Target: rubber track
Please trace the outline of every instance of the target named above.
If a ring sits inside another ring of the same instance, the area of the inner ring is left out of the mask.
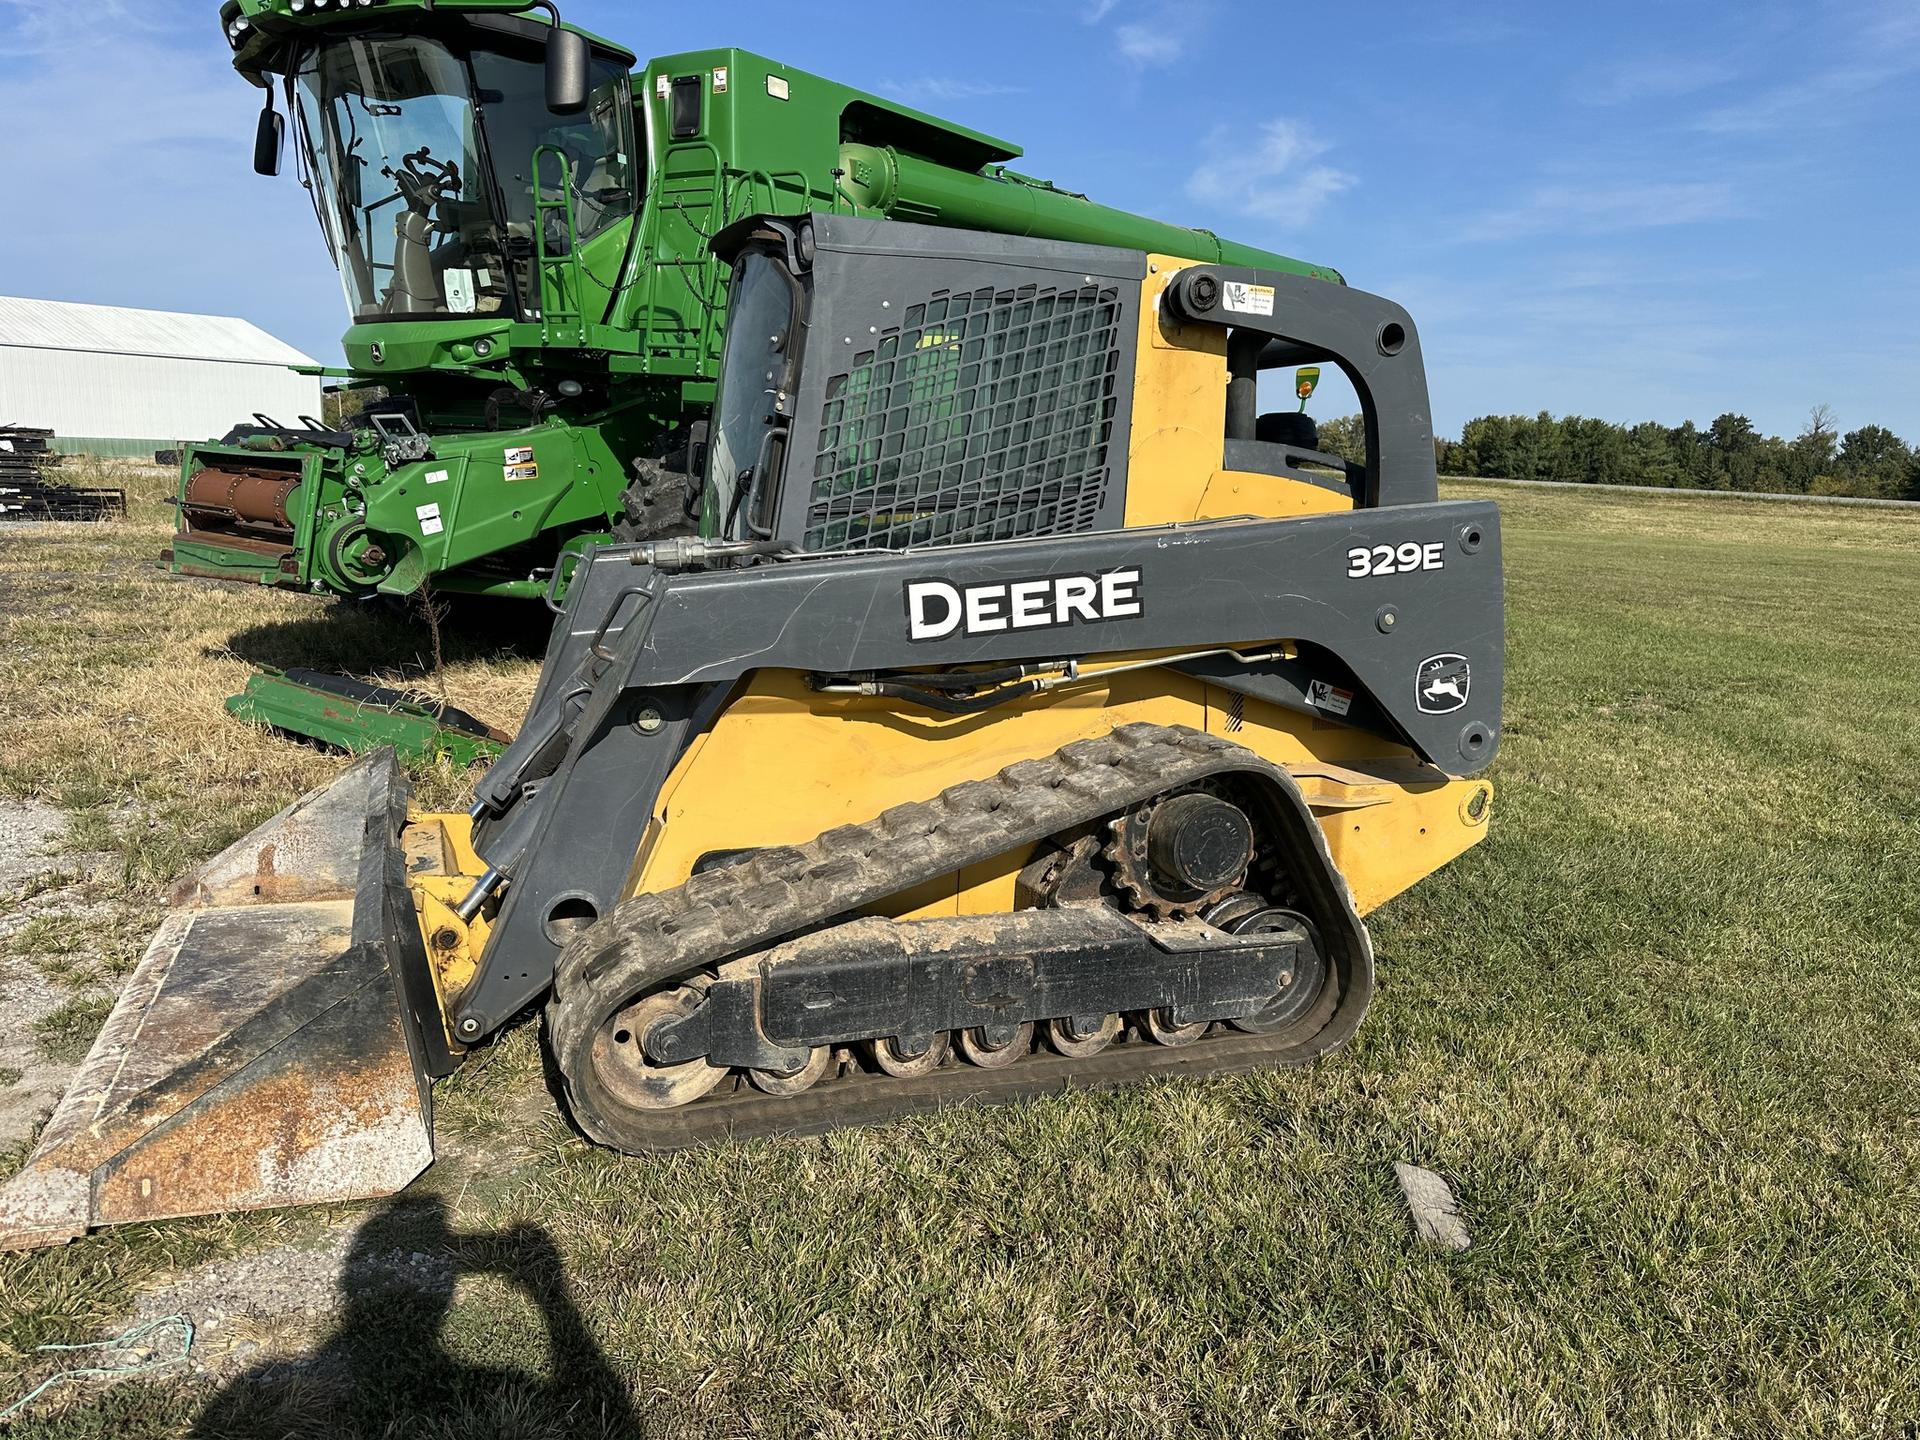
[[[571,941],[558,961],[546,1027],[577,1121],[591,1138],[628,1152],[673,1149],[749,1134],[810,1132],[963,1102],[991,1103],[1070,1088],[1110,1086],[1152,1074],[1200,1075],[1308,1061],[1346,1041],[1356,1027],[1371,990],[1371,950],[1363,927],[1291,776],[1239,745],[1191,729],[1136,723],[948,789],[926,801],[893,807],[868,824],[837,827],[802,845],[765,849],[741,864],[697,875],[675,889],[635,896]],[[824,1080],[797,1096],[769,1097],[731,1076],[706,1097],[674,1110],[638,1111],[603,1100],[593,1082],[590,1049],[599,1026],[628,1002],[666,983],[819,926],[839,916],[1191,782],[1229,771],[1266,778],[1298,807],[1344,915],[1322,915],[1322,933],[1347,932],[1347,980],[1332,954],[1328,958],[1330,1002],[1315,1005],[1311,1032],[1256,1037],[1221,1027],[1192,1045],[1172,1049],[1130,1035],[1091,1059],[1070,1060],[1042,1051],[1001,1069],[986,1070],[956,1060],[928,1077],[905,1079],[863,1073]]]

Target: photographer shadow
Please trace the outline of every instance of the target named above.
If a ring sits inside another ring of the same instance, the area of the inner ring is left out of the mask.
[[[526,1223],[496,1233],[452,1231],[443,1199],[427,1196],[394,1201],[370,1218],[357,1233],[339,1279],[346,1303],[326,1341],[310,1355],[257,1367],[223,1386],[202,1413],[191,1435],[228,1440],[256,1437],[380,1436],[422,1433],[634,1437],[641,1434],[628,1390],[600,1350],[576,1305],[557,1248],[544,1228]],[[444,1333],[460,1275],[498,1274],[535,1303],[545,1329],[549,1362],[547,1374],[471,1363],[448,1352]]]

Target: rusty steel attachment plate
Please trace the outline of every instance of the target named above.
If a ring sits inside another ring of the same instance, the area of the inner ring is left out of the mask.
[[[360,760],[333,784],[296,802],[176,885],[167,915],[24,1168],[0,1189],[0,1250],[59,1244],[101,1225],[284,1205],[376,1197],[400,1190],[432,1161],[429,1079],[403,967],[424,961],[402,927],[413,917],[393,858],[405,809],[404,783],[389,751]]]

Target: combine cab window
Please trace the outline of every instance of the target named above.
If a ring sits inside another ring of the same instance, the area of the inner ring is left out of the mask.
[[[462,63],[435,40],[397,39],[343,39],[312,50],[298,69],[299,93],[321,212],[340,270],[350,312],[356,320],[449,313],[490,313],[503,308],[506,276],[478,170],[473,111]],[[477,260],[484,250],[492,265]]]
[[[475,51],[472,60],[494,177],[504,206],[509,244],[531,254],[534,225],[533,156],[541,147],[552,147],[566,156],[577,240],[584,243],[635,212],[639,187],[634,143],[630,77],[624,68],[602,58],[593,61],[590,101],[578,116],[555,116],[545,105],[543,71],[534,61],[487,51]],[[549,200],[558,198],[559,166],[549,157],[542,160],[541,177]],[[522,301],[530,310],[536,306],[534,267],[530,261],[521,267]],[[567,253],[566,238],[550,213],[546,246],[549,256]],[[620,259],[616,254],[606,262],[603,280],[611,283]]]
[[[296,70],[300,120],[318,208],[340,270],[350,312],[356,321],[523,313],[533,307],[534,267],[532,156],[539,146],[553,146],[567,159],[576,235],[583,242],[633,214],[639,189],[629,79],[618,62],[595,58],[591,102],[581,116],[560,116],[546,110],[540,50],[462,50],[422,37],[347,36],[327,40],[304,54]],[[548,254],[564,252],[565,235],[547,235]],[[560,167],[548,164],[543,178],[557,186]]]

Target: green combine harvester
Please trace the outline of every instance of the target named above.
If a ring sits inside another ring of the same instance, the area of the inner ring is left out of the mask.
[[[498,0],[226,0],[220,16],[238,71],[265,92],[254,167],[274,175],[290,147],[340,275],[352,323],[343,338],[348,368],[322,370],[343,394],[342,419],[254,417],[219,441],[185,449],[171,567],[178,573],[352,596],[452,593],[558,601],[586,546],[714,530],[727,518],[693,514],[721,353],[728,280],[708,241],[743,216],[830,213],[1144,250],[1340,282],[1336,272],[1116,210],[1006,168],[1020,147],[735,48],[701,50],[637,63],[630,51],[562,24],[553,4]]]

